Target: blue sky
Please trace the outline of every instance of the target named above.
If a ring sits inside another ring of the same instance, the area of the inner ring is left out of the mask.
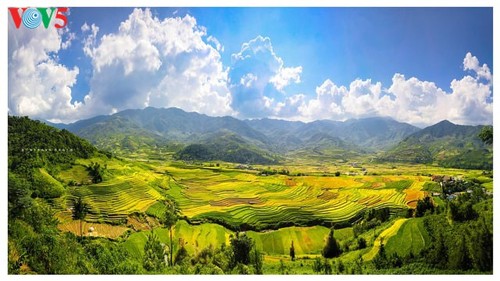
[[[39,109],[24,99],[25,108],[18,106],[30,91],[9,95],[9,108],[13,113],[26,114],[51,120],[68,122],[98,114],[108,114],[128,108],[150,106],[174,106],[211,115],[230,115],[241,118],[258,118],[267,117],[309,121],[319,119],[341,120],[374,116],[390,116],[397,120],[418,125],[425,125],[445,119],[464,124],[492,123],[493,8],[156,8],[136,10],[132,8],[71,8],[68,29],[53,36],[62,43],[60,47],[46,48],[48,56],[32,63],[62,66],[66,71],[67,81],[53,81],[58,85],[64,85],[65,93],[52,93],[67,98],[69,90],[71,99]],[[30,44],[29,40],[13,44],[22,31],[9,29],[9,61],[13,61],[15,49]],[[158,30],[152,33],[154,23],[144,29],[133,29],[135,25],[155,20]],[[184,43],[173,50],[166,48],[183,40],[183,36],[198,43]],[[446,112],[435,113],[441,104],[451,106]],[[125,43],[133,55],[118,52]],[[131,29],[118,30],[122,22],[129,22]],[[160,39],[154,33],[167,28],[174,31],[165,32]],[[95,38],[90,38],[92,25],[99,28]],[[47,109],[58,104],[64,104],[60,111]],[[38,30],[28,34],[34,38],[43,34]],[[40,79],[42,73],[33,73],[33,80]],[[9,80],[12,75],[14,68],[9,67]],[[176,28],[183,35],[174,36]],[[67,49],[61,46],[70,39]],[[151,64],[141,64],[140,59]]]

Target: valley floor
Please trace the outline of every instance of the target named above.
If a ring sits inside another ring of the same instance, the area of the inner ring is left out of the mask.
[[[462,179],[481,179],[483,187],[492,190],[491,178],[483,176],[481,171],[450,169],[430,166],[379,164],[336,164],[329,166],[252,166],[227,163],[194,163],[117,160],[105,160],[108,176],[102,183],[71,187],[71,193],[66,200],[81,195],[90,207],[90,212],[83,224],[83,236],[88,237],[102,237],[114,240],[139,262],[144,258],[144,249],[150,234],[155,233],[162,245],[170,245],[169,230],[161,225],[167,210],[163,200],[173,200],[179,211],[180,219],[173,228],[174,251],[178,251],[180,240],[188,254],[194,256],[209,248],[215,249],[224,245],[228,246],[238,230],[252,239],[256,249],[264,256],[264,273],[277,274],[314,274],[313,265],[321,255],[331,226],[335,226],[334,236],[344,252],[333,264],[339,273],[353,273],[374,270],[366,266],[378,255],[382,242],[388,254],[396,254],[401,257],[417,255],[428,246],[430,237],[423,225],[422,218],[408,217],[407,210],[415,209],[419,200],[436,193],[436,183],[431,180],[431,175],[447,175]],[[100,159],[81,160],[73,167],[60,173],[59,180],[85,182],[87,176],[79,170],[83,167]],[[80,223],[71,219],[71,211],[66,208],[58,212],[59,229],[79,235]],[[388,217],[378,220],[367,220],[369,210],[389,210]],[[289,249],[293,242],[296,261],[291,261]],[[444,208],[442,199],[435,197],[435,206]],[[370,223],[370,227],[358,230],[361,223]],[[360,238],[364,240],[366,245],[359,245]],[[350,265],[344,270],[340,264]]]

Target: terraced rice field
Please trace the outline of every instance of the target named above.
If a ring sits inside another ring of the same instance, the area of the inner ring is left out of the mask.
[[[75,187],[71,187],[71,193],[75,196],[82,196],[91,208],[86,220],[94,222],[122,223],[126,221],[128,215],[135,212],[143,212],[161,219],[165,210],[160,201],[166,196],[175,200],[179,207],[182,215],[196,221],[221,221],[234,227],[249,225],[257,229],[266,229],[294,225],[310,225],[325,222],[337,223],[355,220],[360,212],[367,209],[388,207],[394,210],[407,208],[423,196],[422,186],[429,178],[418,176],[398,176],[394,175],[376,176],[294,176],[277,175],[271,176],[258,176],[255,171],[233,170],[226,168],[203,168],[170,163],[164,166],[156,163],[149,164],[138,162],[134,163],[116,160],[103,163],[101,158],[101,165],[107,165],[107,173],[103,183]],[[81,168],[98,158],[78,162],[75,168],[60,173],[70,180],[71,173],[76,173],[74,177],[83,178]]]
[[[313,176],[291,177],[282,175],[270,176],[259,176],[253,173],[229,172],[201,169],[183,169],[171,167],[166,167],[171,179],[169,183],[170,188],[167,193],[175,199],[179,206],[183,215],[195,219],[204,219],[223,220],[231,225],[249,224],[262,229],[280,222],[285,223],[305,224],[312,221],[327,221],[335,223],[353,220],[359,212],[368,208],[377,208],[388,207],[392,209],[398,209],[407,208],[408,203],[424,196],[421,187],[427,178],[423,177],[397,176],[382,177],[378,176],[336,177],[323,177]],[[409,189],[413,190],[409,193],[405,191]]]
[[[115,222],[124,220],[130,214],[134,212],[145,212],[148,208],[159,200],[164,199],[164,196],[159,193],[159,191],[152,187],[146,182],[140,178],[135,176],[120,176],[113,180],[97,184],[72,188],[72,194],[76,196],[82,196],[84,201],[89,205],[90,211],[85,220],[92,221]]]
[[[115,239],[119,237],[125,233],[129,228],[124,226],[99,223],[87,222],[83,221],[82,224],[83,235],[93,237],[102,237],[106,238]],[[59,220],[58,229],[65,232],[71,232],[79,237],[80,233],[80,221],[72,219],[70,211],[61,211],[56,213],[55,217]],[[92,226],[93,231],[89,231]]]
[[[129,228],[123,226],[119,226],[107,224],[96,223],[82,222],[83,236],[94,237],[103,237],[108,238],[115,239],[119,237],[125,233]],[[75,221],[63,224],[59,224],[58,227],[61,231],[70,232],[78,236],[80,235],[80,225],[79,221]],[[90,231],[91,226],[93,229],[93,231]]]
[[[147,214],[150,216],[160,219],[160,220],[164,219],[167,209],[166,205],[162,202],[157,202],[152,205],[146,210],[146,214]]]
[[[427,232],[424,227],[422,219],[418,218],[414,218],[406,221],[399,229],[396,235],[393,236],[386,241],[385,246],[386,252],[389,254],[396,253],[400,256],[404,257],[410,253],[417,255],[425,246],[429,241],[429,236]]]

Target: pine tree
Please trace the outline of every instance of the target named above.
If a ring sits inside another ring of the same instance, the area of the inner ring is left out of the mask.
[[[146,270],[151,271],[158,271],[161,267],[164,260],[163,257],[163,249],[156,234],[155,235],[153,231],[148,237],[146,243],[144,247],[143,266]]]
[[[259,275],[263,274],[263,259],[262,254],[256,249],[258,248],[254,246],[254,250],[252,251],[251,258],[251,262],[254,268],[255,272],[255,274],[259,274]]]
[[[292,239],[290,250],[290,256],[292,261],[296,260],[295,259],[295,252],[293,240]]]
[[[467,270],[472,268],[471,263],[472,263],[470,258],[466,243],[465,236],[463,233],[458,241],[457,246],[453,249],[449,257],[449,267],[454,269],[463,270]]]
[[[327,239],[326,244],[322,252],[323,257],[328,258],[332,258],[340,256],[341,252],[340,246],[338,242],[336,240],[334,236],[334,228],[332,227],[329,234]]]
[[[446,246],[444,238],[442,233],[438,232],[436,240],[433,243],[426,257],[428,262],[438,268],[443,269],[446,267],[446,263],[448,258],[448,250]]]
[[[490,232],[483,218],[480,222],[479,225],[474,233],[472,240],[475,241],[474,245],[471,249],[471,253],[474,261],[474,267],[481,271],[493,271],[493,236],[491,232]]]

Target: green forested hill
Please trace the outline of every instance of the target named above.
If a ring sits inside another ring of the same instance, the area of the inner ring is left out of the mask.
[[[473,126],[457,125],[445,120],[423,129],[409,136],[380,157],[379,160],[386,161],[421,163],[436,163],[444,167],[449,167],[475,169],[492,169],[492,149],[491,145],[484,144],[478,136],[483,126]]]
[[[277,162],[268,153],[250,144],[236,134],[229,132],[218,132],[200,143],[190,144],[176,154],[176,158],[183,160],[191,161],[195,160],[200,161],[211,161],[216,160],[236,163],[251,164],[271,164]]]
[[[60,130],[45,124],[39,121],[32,120],[27,117],[8,116],[8,151],[9,169],[15,172],[17,171],[24,173],[33,168],[37,168],[59,164],[70,163],[77,158],[89,158],[97,152],[96,148],[92,146],[89,142],[76,136],[64,129]]]

